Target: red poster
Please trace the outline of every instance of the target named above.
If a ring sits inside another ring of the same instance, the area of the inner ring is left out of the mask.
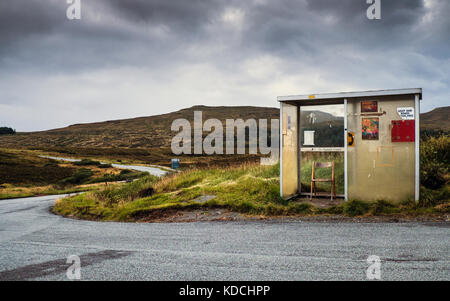
[[[361,112],[363,113],[367,113],[378,112],[377,101],[362,101],[361,104]]]

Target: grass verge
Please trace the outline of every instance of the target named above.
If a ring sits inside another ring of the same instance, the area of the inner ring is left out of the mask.
[[[420,203],[410,202],[395,204],[382,200],[374,202],[366,202],[355,200],[327,208],[318,208],[307,202],[289,202],[279,197],[279,165],[265,166],[247,164],[239,167],[201,169],[195,169],[159,178],[148,176],[127,184],[106,188],[98,191],[94,191],[57,201],[53,209],[55,213],[65,216],[94,220],[111,221],[146,221],[168,212],[186,210],[222,208],[247,215],[275,216],[320,215],[369,216],[376,216],[401,214],[412,215],[449,213],[448,195],[443,194],[444,200],[427,207]]]

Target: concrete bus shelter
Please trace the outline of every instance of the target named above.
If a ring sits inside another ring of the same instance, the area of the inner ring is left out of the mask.
[[[301,136],[312,133],[300,133],[300,107],[305,106],[318,106],[344,104],[344,130],[342,134],[344,148],[320,148],[308,147],[308,151],[342,151],[344,155],[344,199],[403,201],[408,199],[418,201],[420,184],[419,173],[419,149],[420,135],[419,123],[422,88],[404,89],[301,95],[281,96],[276,99],[280,102],[280,193],[283,198],[290,198],[302,194],[300,176],[302,149]]]

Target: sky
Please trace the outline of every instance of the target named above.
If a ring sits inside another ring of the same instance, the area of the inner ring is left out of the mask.
[[[72,124],[155,115],[197,105],[226,106],[248,105],[278,107],[276,97],[282,95],[422,87],[423,93],[422,112],[450,104],[450,0],[381,0],[381,20],[369,20],[366,16],[367,0],[243,0],[238,1],[204,0],[81,0],[81,19],[69,20],[65,14],[69,5],[65,0],[1,0],[0,5],[0,126],[9,126],[21,131],[34,131],[62,127]]]

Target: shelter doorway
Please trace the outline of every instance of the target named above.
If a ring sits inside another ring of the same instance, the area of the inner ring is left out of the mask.
[[[344,104],[334,104],[332,105],[316,105],[300,106],[300,120],[299,133],[300,139],[299,143],[300,189],[300,193],[307,196],[311,195],[311,184],[312,168],[313,162],[319,162],[323,163],[330,162],[334,162],[335,168],[335,184],[337,197],[344,197],[344,142],[342,137],[344,136]],[[330,197],[332,186],[332,182],[319,182],[315,184],[316,193],[312,196],[325,196]],[[317,169],[315,178],[331,178],[332,169]]]

